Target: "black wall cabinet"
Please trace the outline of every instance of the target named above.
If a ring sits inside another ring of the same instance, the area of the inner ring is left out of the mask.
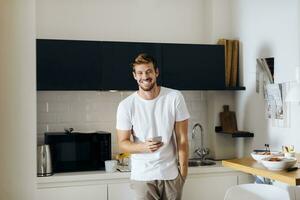
[[[136,56],[141,52],[150,54],[156,58],[159,66],[161,66],[161,45],[158,44],[142,43],[118,42],[103,42],[102,45],[102,90],[137,90],[138,88],[137,83],[133,77],[131,64]]]
[[[182,44],[163,44],[163,64],[162,73],[164,76],[163,83],[166,87],[175,88],[181,90],[196,90],[225,89],[225,74],[224,47],[219,45],[196,45],[188,44],[190,45]]]
[[[221,90],[225,89],[225,81],[224,50],[223,46],[217,45],[174,44],[152,43],[117,42],[84,41],[64,40],[53,40],[37,39],[37,90],[138,90],[137,84],[132,75],[132,71],[131,64],[138,53],[144,52],[154,56],[157,60],[160,73],[158,81],[162,86],[183,90]]]
[[[37,40],[37,89],[40,90],[99,90],[101,81],[101,42],[81,41],[55,40]]]

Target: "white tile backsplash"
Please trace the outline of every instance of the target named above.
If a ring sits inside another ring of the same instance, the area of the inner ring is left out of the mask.
[[[48,112],[48,103],[46,102],[47,103],[43,102],[39,102],[41,103],[37,103],[37,109],[39,113],[43,113]]]
[[[57,114],[55,113],[51,113],[48,112],[46,113],[41,112],[40,114],[38,110],[37,113],[37,122],[38,124],[43,123],[43,124],[54,123],[58,123],[57,118]]]
[[[101,130],[113,133],[112,134],[112,153],[118,153],[119,149],[117,145],[115,126],[116,113],[119,102],[123,99],[133,93],[129,91],[123,92],[77,91],[39,91],[37,94],[37,114],[38,120],[37,129],[38,133],[37,138],[38,143],[43,143],[43,133],[47,131],[63,131],[63,129],[71,127],[79,131],[91,131]],[[195,146],[191,139],[191,132],[193,124],[200,122],[206,131],[207,123],[207,114],[206,91],[181,91],[184,97],[191,116],[189,123],[189,131],[190,147]],[[207,137],[203,143],[207,143]],[[193,150],[189,151],[191,155]]]

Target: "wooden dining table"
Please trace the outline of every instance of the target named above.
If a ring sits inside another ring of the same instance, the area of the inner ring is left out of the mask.
[[[296,171],[291,171],[289,172],[285,170],[275,171],[269,170],[260,163],[255,160],[251,157],[242,157],[244,158],[231,159],[222,161],[222,165],[236,170],[255,175],[260,176],[274,180],[283,182],[293,186],[300,185],[300,169],[294,170]],[[297,154],[297,159],[299,163],[300,161],[300,154]]]

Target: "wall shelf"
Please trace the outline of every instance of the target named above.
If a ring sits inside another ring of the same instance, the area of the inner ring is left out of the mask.
[[[234,87],[230,87],[216,88],[211,87],[213,88],[200,88],[197,90],[208,90],[223,91],[231,91],[229,90],[233,91],[242,90],[246,90],[246,87],[244,86],[238,86]]]
[[[207,88],[209,87],[203,88],[205,87],[201,88],[200,86],[197,90],[206,91],[235,91],[242,90],[246,90],[246,87],[242,86],[238,86],[234,87],[224,87],[220,88],[216,87],[211,87]]]
[[[238,86],[234,87],[226,87],[225,90],[246,90],[246,87],[244,86]]]
[[[221,126],[216,126],[215,128],[215,132],[218,133],[231,135],[233,137],[231,138],[244,137],[254,137],[254,133],[249,132],[245,131],[241,131],[227,132],[223,131]]]

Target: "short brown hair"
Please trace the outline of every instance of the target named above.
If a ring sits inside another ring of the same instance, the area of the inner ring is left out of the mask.
[[[145,53],[141,53],[133,60],[135,61],[131,64],[133,71],[135,71],[134,67],[139,64],[145,64],[152,63],[154,67],[155,72],[156,71],[158,67],[157,68],[157,63],[155,59],[152,56]]]

